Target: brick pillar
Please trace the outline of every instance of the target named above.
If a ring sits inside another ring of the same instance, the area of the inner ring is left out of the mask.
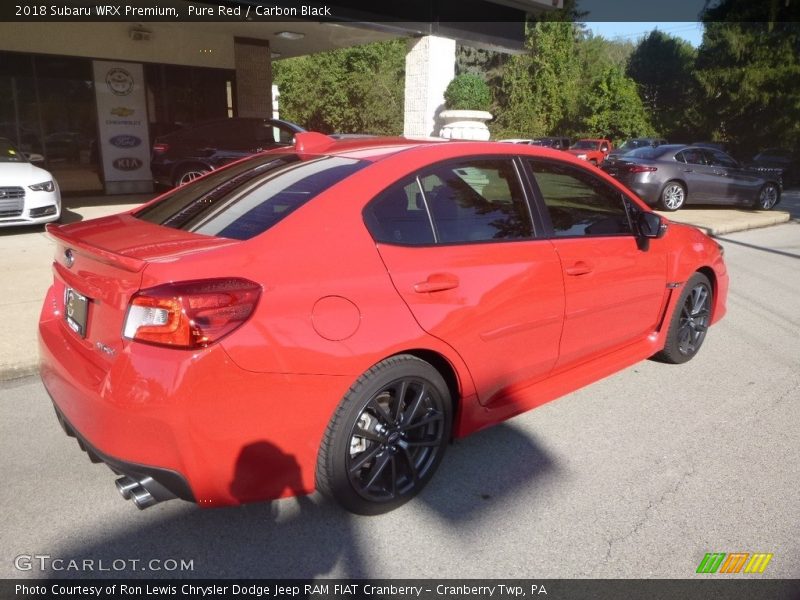
[[[443,110],[444,90],[455,75],[456,41],[451,39],[433,36],[427,36],[409,41],[406,62],[404,116],[404,136],[429,136],[438,135],[439,124],[437,120],[438,114]]]
[[[272,118],[272,81],[270,48],[268,40],[236,37],[234,41],[234,54],[236,74],[236,98],[237,116],[244,117],[257,117]]]

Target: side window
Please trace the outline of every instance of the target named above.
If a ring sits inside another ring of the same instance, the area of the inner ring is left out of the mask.
[[[256,134],[257,122],[253,120],[231,120],[227,122],[222,122],[214,126],[210,131],[211,137],[210,142],[223,148],[236,149],[254,145],[256,140]]]
[[[711,164],[715,166],[719,166],[729,168],[737,168],[738,164],[733,159],[722,152],[718,151],[711,151]]]
[[[706,163],[703,152],[695,149],[688,149],[678,154],[680,155],[675,157],[680,161],[689,164],[705,165]]]
[[[506,159],[475,159],[462,162],[439,165],[421,173],[419,178],[435,229],[437,243],[457,243],[532,238],[533,228],[522,188],[513,161]]]
[[[379,242],[405,245],[424,245],[433,244],[435,240],[429,217],[423,201],[422,194],[416,180],[414,179],[393,186],[372,200],[363,212],[367,227],[374,239]]]
[[[256,135],[257,141],[261,144],[283,144],[290,145],[293,143],[294,133],[290,130],[281,126],[275,125],[268,122],[258,123]]]
[[[595,176],[576,167],[549,162],[533,160],[529,162],[552,224],[555,237],[628,235],[632,233],[630,222],[622,194]]]

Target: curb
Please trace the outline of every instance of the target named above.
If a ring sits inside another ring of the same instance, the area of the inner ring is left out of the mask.
[[[677,217],[674,213],[659,212],[662,216],[675,223],[696,227],[710,236],[716,236],[768,227],[792,221],[792,216],[789,212],[781,211],[771,211],[768,213],[762,212],[739,219],[734,218],[726,222],[718,223],[709,223],[708,219],[700,218],[690,219],[692,218],[683,219],[687,216],[686,212]]]
[[[769,219],[765,219],[756,223],[739,225],[735,224],[729,224],[717,227],[701,228],[707,231],[710,236],[715,236],[724,235],[737,232],[751,230],[768,227],[789,222],[792,216],[788,213],[776,213],[775,218]]]
[[[0,382],[5,382],[23,378],[33,375],[38,375],[39,369],[38,360],[12,365],[0,365]]]

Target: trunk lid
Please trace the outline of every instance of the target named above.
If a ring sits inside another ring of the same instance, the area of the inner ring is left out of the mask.
[[[55,310],[61,314],[66,336],[82,355],[96,365],[106,369],[123,346],[122,330],[130,299],[140,289],[145,268],[151,262],[166,261],[211,248],[237,243],[231,240],[206,236],[160,226],[139,220],[127,213],[90,221],[61,226],[48,224],[47,231],[56,242],[55,258],[53,263],[54,275]]]

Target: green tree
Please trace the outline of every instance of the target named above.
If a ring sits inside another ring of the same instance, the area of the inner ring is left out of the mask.
[[[342,49],[306,56],[281,60],[274,63],[274,79],[281,93],[281,116],[298,123],[309,129],[326,133],[340,132],[401,135],[403,127],[404,80],[406,41],[401,39]]]
[[[596,81],[587,94],[583,109],[582,126],[585,134],[594,137],[608,137],[616,144],[630,137],[653,135],[654,131],[648,120],[644,107],[637,91],[635,82],[626,76],[619,67],[613,66],[606,69],[602,76]]]
[[[735,153],[741,156],[750,156],[758,149],[768,146],[781,146],[796,147],[800,144],[800,28],[796,22],[714,22],[706,22],[703,41],[698,53],[696,74],[702,88],[706,129],[712,136],[729,142]]]
[[[627,75],[637,83],[640,97],[656,130],[662,135],[672,140],[693,141],[689,138],[697,134],[699,115],[697,111],[698,84],[694,74],[696,51],[685,41],[657,30],[653,31],[641,40],[630,56],[627,66]]]
[[[557,132],[567,124],[573,121],[577,113],[581,71],[577,50],[579,27],[570,22],[538,22],[529,26],[526,42],[527,53],[510,58],[506,64],[500,89],[496,90],[498,116],[493,128],[496,136],[542,136]]]
[[[581,78],[584,84],[593,84],[602,77],[607,69],[613,66],[624,69],[634,49],[634,44],[629,41],[608,40],[602,36],[595,36],[590,33],[581,39],[578,44],[578,49],[582,75]]]

